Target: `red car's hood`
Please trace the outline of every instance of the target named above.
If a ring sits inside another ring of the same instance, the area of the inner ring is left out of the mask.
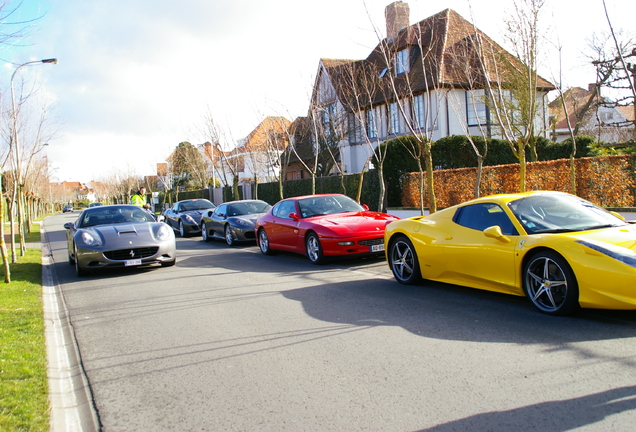
[[[355,212],[341,213],[319,216],[312,218],[313,222],[317,223],[338,233],[353,232],[361,234],[366,233],[375,232],[383,234],[387,223],[400,218],[387,214],[367,211]]]

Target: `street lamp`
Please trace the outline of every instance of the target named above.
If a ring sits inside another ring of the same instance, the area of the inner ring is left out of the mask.
[[[19,196],[19,189],[22,181],[21,174],[20,152],[17,125],[17,114],[14,91],[14,79],[18,70],[25,66],[36,64],[58,64],[57,58],[50,58],[34,61],[30,61],[17,66],[12,75],[10,81],[12,108],[13,123],[12,144],[11,148],[14,153],[15,167],[13,195],[14,204],[17,203],[20,245],[20,254],[24,256],[25,248],[25,235],[22,206],[21,205],[21,199]],[[16,261],[14,231],[14,212],[10,211],[11,232],[12,262],[15,263]]]

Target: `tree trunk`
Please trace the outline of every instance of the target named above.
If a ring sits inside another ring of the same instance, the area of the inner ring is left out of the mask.
[[[427,181],[429,200],[429,213],[432,214],[437,211],[436,201],[434,185],[434,176],[432,156],[431,149],[431,144],[429,141],[425,146],[425,162],[427,174]]]
[[[477,156],[478,161],[477,166],[476,178],[475,187],[475,198],[479,198],[480,196],[480,188],[482,176],[483,168],[483,163],[484,157],[479,154]]]
[[[364,178],[364,171],[365,173],[364,167],[361,172],[359,174],[359,182],[357,190],[356,198],[356,202],[361,203],[361,197],[363,184]]]
[[[5,239],[5,230],[4,226],[5,212],[5,206],[6,202],[3,194],[2,187],[2,174],[0,171],[0,253],[2,258],[4,271],[4,280],[6,284],[11,282],[10,266],[7,251]]]
[[[520,175],[519,184],[519,192],[526,192],[526,160],[525,149],[524,145],[520,142],[518,142],[518,152],[517,156],[519,160],[519,177]]]

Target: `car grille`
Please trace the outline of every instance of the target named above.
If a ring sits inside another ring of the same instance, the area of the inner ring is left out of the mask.
[[[362,246],[369,246],[382,244],[384,242],[384,238],[382,237],[380,238],[364,240],[359,241],[358,244]]]
[[[105,257],[111,260],[125,260],[145,258],[156,254],[159,248],[157,247],[148,247],[144,248],[133,248],[104,252]]]

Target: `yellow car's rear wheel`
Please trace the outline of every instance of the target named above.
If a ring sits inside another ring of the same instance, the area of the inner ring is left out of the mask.
[[[541,312],[552,315],[565,315],[570,314],[579,308],[578,297],[578,285],[574,274],[566,260],[558,254],[552,251],[541,251],[531,257],[526,263],[524,267],[523,277],[524,289],[528,297]]]
[[[412,243],[406,236],[401,235],[391,240],[389,247],[389,253],[388,257],[390,267],[396,280],[403,284],[414,284],[421,280],[421,275],[417,255]]]

